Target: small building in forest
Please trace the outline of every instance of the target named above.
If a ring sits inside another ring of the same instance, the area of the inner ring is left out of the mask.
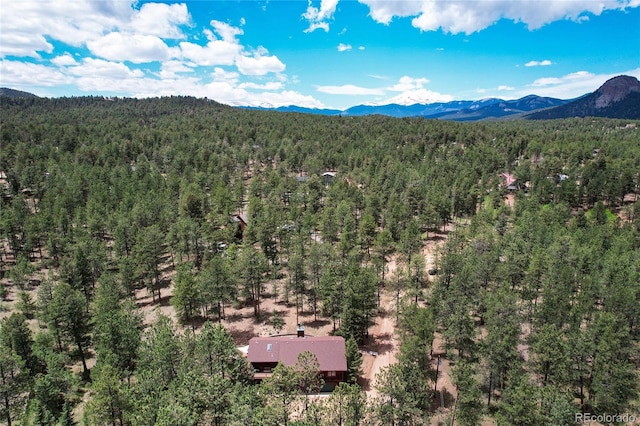
[[[231,217],[231,222],[235,224],[236,224],[237,227],[235,232],[235,236],[238,240],[242,240],[244,235],[244,232],[246,228],[248,221],[247,223],[247,218],[245,214],[237,214]]]
[[[295,364],[300,353],[307,351],[313,353],[317,358],[320,368],[320,372],[325,384],[322,391],[332,391],[340,383],[346,381],[347,377],[346,347],[344,338],[336,336],[315,337],[304,335],[304,330],[299,326],[297,335],[290,335],[266,337],[255,337],[250,339],[247,353],[247,357],[254,369],[254,379],[259,382],[266,378],[271,376],[273,370],[279,362],[288,367]]]
[[[329,184],[333,181],[336,176],[337,173],[334,171],[327,171],[322,174],[323,178],[324,176],[325,184]]]

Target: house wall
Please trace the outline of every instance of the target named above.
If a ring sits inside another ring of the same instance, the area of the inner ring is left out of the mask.
[[[323,391],[331,391],[338,384],[346,380],[346,372],[342,371],[336,371],[334,375],[329,375],[329,372],[325,371],[320,372],[325,383],[325,388],[324,386]],[[277,365],[277,363],[252,363],[255,372],[254,381],[259,382],[266,378],[270,376],[270,374]]]

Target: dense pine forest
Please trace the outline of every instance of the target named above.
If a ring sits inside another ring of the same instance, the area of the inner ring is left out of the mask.
[[[334,117],[235,109],[204,99],[177,97],[139,100],[101,97],[26,99],[2,97],[0,101],[0,423],[15,425],[413,425],[441,424],[576,425],[576,414],[640,416],[640,123],[598,118],[472,123],[382,117]],[[251,366],[236,348],[249,340],[224,327],[233,311],[246,306],[256,321],[282,326],[283,319],[263,307],[267,298],[279,300],[346,339],[349,380],[327,395],[315,396],[320,387],[316,360],[300,358],[295,365],[277,367],[269,378],[255,385]],[[370,326],[384,314],[394,319],[398,361],[382,369],[372,384],[362,381],[362,349],[371,342]],[[444,397],[436,378],[443,359],[452,384]],[[440,239],[433,266],[424,261],[423,246]],[[143,316],[148,307],[167,307],[174,315]],[[381,310],[380,299],[393,300],[393,310]],[[623,417],[603,423],[625,424]]]

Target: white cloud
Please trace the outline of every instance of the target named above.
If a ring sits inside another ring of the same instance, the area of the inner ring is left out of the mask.
[[[378,88],[368,88],[349,84],[337,86],[317,86],[319,92],[335,95],[376,96],[389,96],[389,92],[396,92],[394,96],[390,97],[371,103],[371,105],[381,105],[393,103],[405,105],[410,105],[418,103],[449,102],[453,100],[452,96],[443,94],[429,90],[424,87],[430,81],[426,78],[416,78],[408,76],[403,76],[394,84],[386,87]],[[368,76],[376,79],[387,80],[384,76],[370,75]]]
[[[360,46],[359,45],[358,50],[364,51],[362,50],[365,50],[365,46]]]
[[[320,22],[318,23],[311,23],[308,29],[304,30],[304,32],[308,33],[313,32],[318,29],[321,29],[327,32],[329,31],[329,27],[328,23],[324,22]]]
[[[5,33],[0,30],[0,56],[4,57],[11,55],[39,58],[40,56],[39,52],[45,52],[49,53],[53,50],[53,46],[41,35],[25,34],[17,32],[11,33]]]
[[[11,47],[15,55],[33,56],[34,51],[51,51],[41,42],[46,39],[58,40],[70,45],[79,46],[87,41],[97,37],[127,21],[133,14],[132,1],[108,0],[96,2],[85,0],[64,1],[58,0],[27,0],[23,1],[3,1],[1,18],[0,45]],[[18,35],[24,37],[21,43],[16,43],[13,39]]]
[[[407,76],[402,76],[396,84],[389,86],[386,90],[393,92],[401,92],[393,97],[391,97],[375,103],[380,105],[393,103],[402,105],[423,104],[438,102],[448,102],[453,100],[452,96],[443,94],[429,90],[424,87],[430,80],[422,77],[418,78]]]
[[[419,89],[409,90],[390,98],[377,102],[378,105],[393,104],[407,105],[420,104],[426,104],[438,102],[450,102],[454,100],[453,96],[440,93],[426,89],[421,88]]]
[[[225,41],[230,42],[235,42],[237,36],[243,34],[243,30],[239,28],[231,26],[232,25],[216,20],[212,20],[210,23],[215,30],[218,35]]]
[[[282,82],[269,82],[262,84],[251,82],[244,83],[238,84],[238,88],[243,89],[259,90],[270,91],[276,91],[283,90],[284,86]]]
[[[595,91],[607,80],[621,74],[630,75],[640,79],[640,68],[636,68],[625,72],[613,74],[596,74],[586,71],[579,71],[558,77],[547,77],[537,79],[520,91],[520,96],[524,96],[531,93],[541,96],[546,96],[564,99],[571,99]]]
[[[239,55],[243,47],[236,42],[232,42],[221,40],[211,40],[204,46],[190,42],[182,42],[179,44],[182,58],[193,62],[198,65],[204,66],[223,65],[232,65],[237,55]]]
[[[78,63],[77,62],[70,53],[66,53],[64,54],[56,57],[52,59],[51,60],[52,63],[57,66],[62,67],[71,65],[75,65]]]
[[[352,46],[348,44],[341,43],[337,46],[337,50],[340,52],[348,51],[352,49]]]
[[[132,70],[123,63],[107,61],[100,59],[88,58],[84,58],[80,64],[69,68],[69,72],[75,76],[84,77],[95,77],[107,79],[119,79],[138,78],[144,76],[144,73],[138,69]]]
[[[56,40],[72,46],[79,47],[91,41],[96,40],[109,33],[122,31],[127,33],[176,39],[185,37],[180,27],[190,23],[190,17],[185,4],[168,5],[159,3],[147,3],[141,6],[139,10],[135,8],[137,0],[75,0],[71,1],[55,0],[24,0],[22,1],[3,1],[0,25],[0,53],[4,56],[9,55],[39,57],[38,52],[52,52],[52,45],[46,40]]]
[[[72,83],[73,79],[57,69],[43,65],[24,62],[5,60],[0,60],[0,86],[13,88],[43,86],[50,87],[68,84]]]
[[[265,92],[252,96],[248,96],[247,99],[248,104],[257,106],[266,103],[275,107],[295,105],[310,108],[325,108],[325,105],[311,96],[301,94],[294,91],[287,90],[275,93],[273,92]]]
[[[173,79],[178,78],[178,73],[193,73],[195,69],[191,68],[196,65],[190,62],[186,62],[175,60],[171,60],[162,63],[161,70],[159,76],[163,79]]]
[[[422,89],[425,84],[429,83],[429,80],[425,78],[413,78],[408,76],[404,76],[400,78],[398,83],[388,88],[388,90],[400,92],[404,92],[418,89]]]
[[[310,25],[304,32],[312,32],[318,29],[322,29],[328,32],[330,27],[326,21],[333,18],[338,2],[338,0],[321,0],[320,8],[314,7],[312,4],[312,0],[308,0],[308,7],[302,17],[308,21]]]
[[[238,69],[242,74],[249,75],[264,75],[268,73],[278,73],[284,71],[285,65],[275,56],[263,56],[260,51],[253,56],[240,55],[235,59],[235,63]]]
[[[403,1],[375,0],[358,0],[369,7],[371,18],[380,23],[389,24],[394,17],[414,17],[411,25],[423,31],[436,31],[440,29],[448,33],[473,33],[487,28],[502,18],[525,23],[531,31],[554,21],[567,19],[580,22],[588,18],[588,14],[600,15],[604,10],[622,10],[628,7],[639,7],[639,0],[603,0],[598,2],[589,0],[555,1],[525,0],[457,1],[425,0]]]
[[[422,1],[400,1],[378,0],[358,0],[362,3],[370,7],[370,16],[377,22],[385,24],[389,24],[394,17],[405,17],[418,15],[421,11],[422,7]]]
[[[503,85],[499,85],[497,89],[499,91],[510,91],[515,90],[515,88],[511,86]]]
[[[545,66],[549,66],[553,64],[550,60],[545,60],[539,61],[533,60],[528,62],[523,66],[528,67]]]
[[[240,73],[227,71],[217,66],[212,74],[214,82],[224,82],[236,85],[240,77]]]
[[[147,3],[142,5],[139,11],[134,12],[129,28],[133,31],[147,35],[151,35],[164,38],[177,39],[184,38],[184,34],[180,28],[180,26],[189,24],[191,20],[186,4],[179,4]]]
[[[318,86],[317,89],[320,92],[335,95],[382,95],[385,93],[385,89],[375,88],[367,88],[349,84],[345,85],[337,86]]]
[[[87,42],[87,46],[94,55],[113,61],[129,61],[135,63],[142,63],[167,60],[174,56],[171,49],[159,37],[151,35],[131,34],[127,34],[119,32],[112,32],[96,40]]]
[[[595,75],[586,71],[579,71],[560,77],[550,77],[540,78],[534,81],[530,86],[537,87],[541,87],[555,85],[563,84],[568,82],[583,81],[587,79],[591,78]]]

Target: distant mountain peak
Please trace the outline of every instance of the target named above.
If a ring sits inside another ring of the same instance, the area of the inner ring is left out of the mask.
[[[38,96],[34,94],[14,89],[3,87],[1,88],[0,89],[0,96],[4,96],[16,98],[38,98]]]
[[[525,118],[534,119],[555,119],[575,117],[602,117],[626,119],[640,119],[640,83],[636,77],[621,75],[607,81],[595,91],[563,105],[530,114]]]
[[[637,78],[630,76],[622,75],[613,78],[607,81],[598,89],[596,91],[595,107],[599,109],[605,108],[615,102],[617,102],[623,99],[633,92],[640,92],[640,82]]]

